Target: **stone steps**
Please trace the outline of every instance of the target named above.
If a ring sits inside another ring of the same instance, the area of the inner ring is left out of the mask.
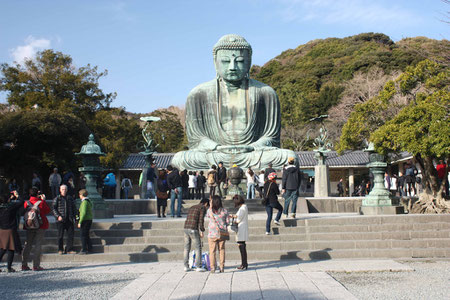
[[[247,248],[250,260],[309,259],[354,258],[386,258],[445,257],[450,258],[450,215],[413,215],[391,216],[332,216],[310,215],[306,218],[282,220],[281,226],[272,226],[274,235],[265,236],[265,221],[263,215],[249,220],[250,237]],[[183,256],[183,231],[184,219],[171,219],[137,222],[94,222],[91,234],[95,254],[85,256],[77,255],[54,255],[57,251],[57,233],[55,224],[51,224],[43,243],[44,261],[114,261],[123,262],[182,260]],[[240,255],[232,232],[231,239],[226,245],[227,259],[239,261]],[[79,229],[75,234],[75,249],[80,251]],[[209,250],[206,236],[203,240],[203,251]],[[21,231],[22,241],[24,241],[25,232]]]

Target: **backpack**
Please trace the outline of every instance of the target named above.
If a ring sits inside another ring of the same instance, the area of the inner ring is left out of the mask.
[[[42,201],[38,200],[33,206],[30,201],[27,201],[27,206],[26,211],[24,215],[24,227],[27,229],[39,229],[40,227],[43,223],[40,213],[39,207],[38,207]]]
[[[208,185],[212,185],[215,184],[215,174],[216,173],[212,172],[208,174],[208,178],[207,181]]]
[[[130,179],[126,179],[124,183],[124,187],[130,187],[131,186],[130,181]]]

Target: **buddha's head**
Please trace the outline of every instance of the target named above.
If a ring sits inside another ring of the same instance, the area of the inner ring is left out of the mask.
[[[233,34],[229,34],[220,38],[213,48],[214,61],[217,75],[227,81],[237,83],[248,77],[249,72],[251,65],[251,61],[252,49],[249,43],[241,36]]]

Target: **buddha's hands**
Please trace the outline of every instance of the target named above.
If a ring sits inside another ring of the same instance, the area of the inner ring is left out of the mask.
[[[217,146],[217,151],[228,154],[237,154],[251,152],[255,150],[253,146],[245,145],[234,145],[232,146]]]

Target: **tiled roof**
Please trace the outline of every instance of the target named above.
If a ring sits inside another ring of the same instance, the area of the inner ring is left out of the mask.
[[[326,163],[331,167],[365,167],[368,162],[368,153],[361,151],[348,151],[339,156],[335,151],[327,152],[327,158]],[[144,155],[139,154],[130,154],[120,170],[141,170],[145,165]],[[297,152],[299,159],[299,164],[301,168],[312,168],[318,163],[314,158],[315,151],[303,151],[301,152]],[[158,168],[166,168],[170,163],[175,153],[158,153],[153,155]]]

